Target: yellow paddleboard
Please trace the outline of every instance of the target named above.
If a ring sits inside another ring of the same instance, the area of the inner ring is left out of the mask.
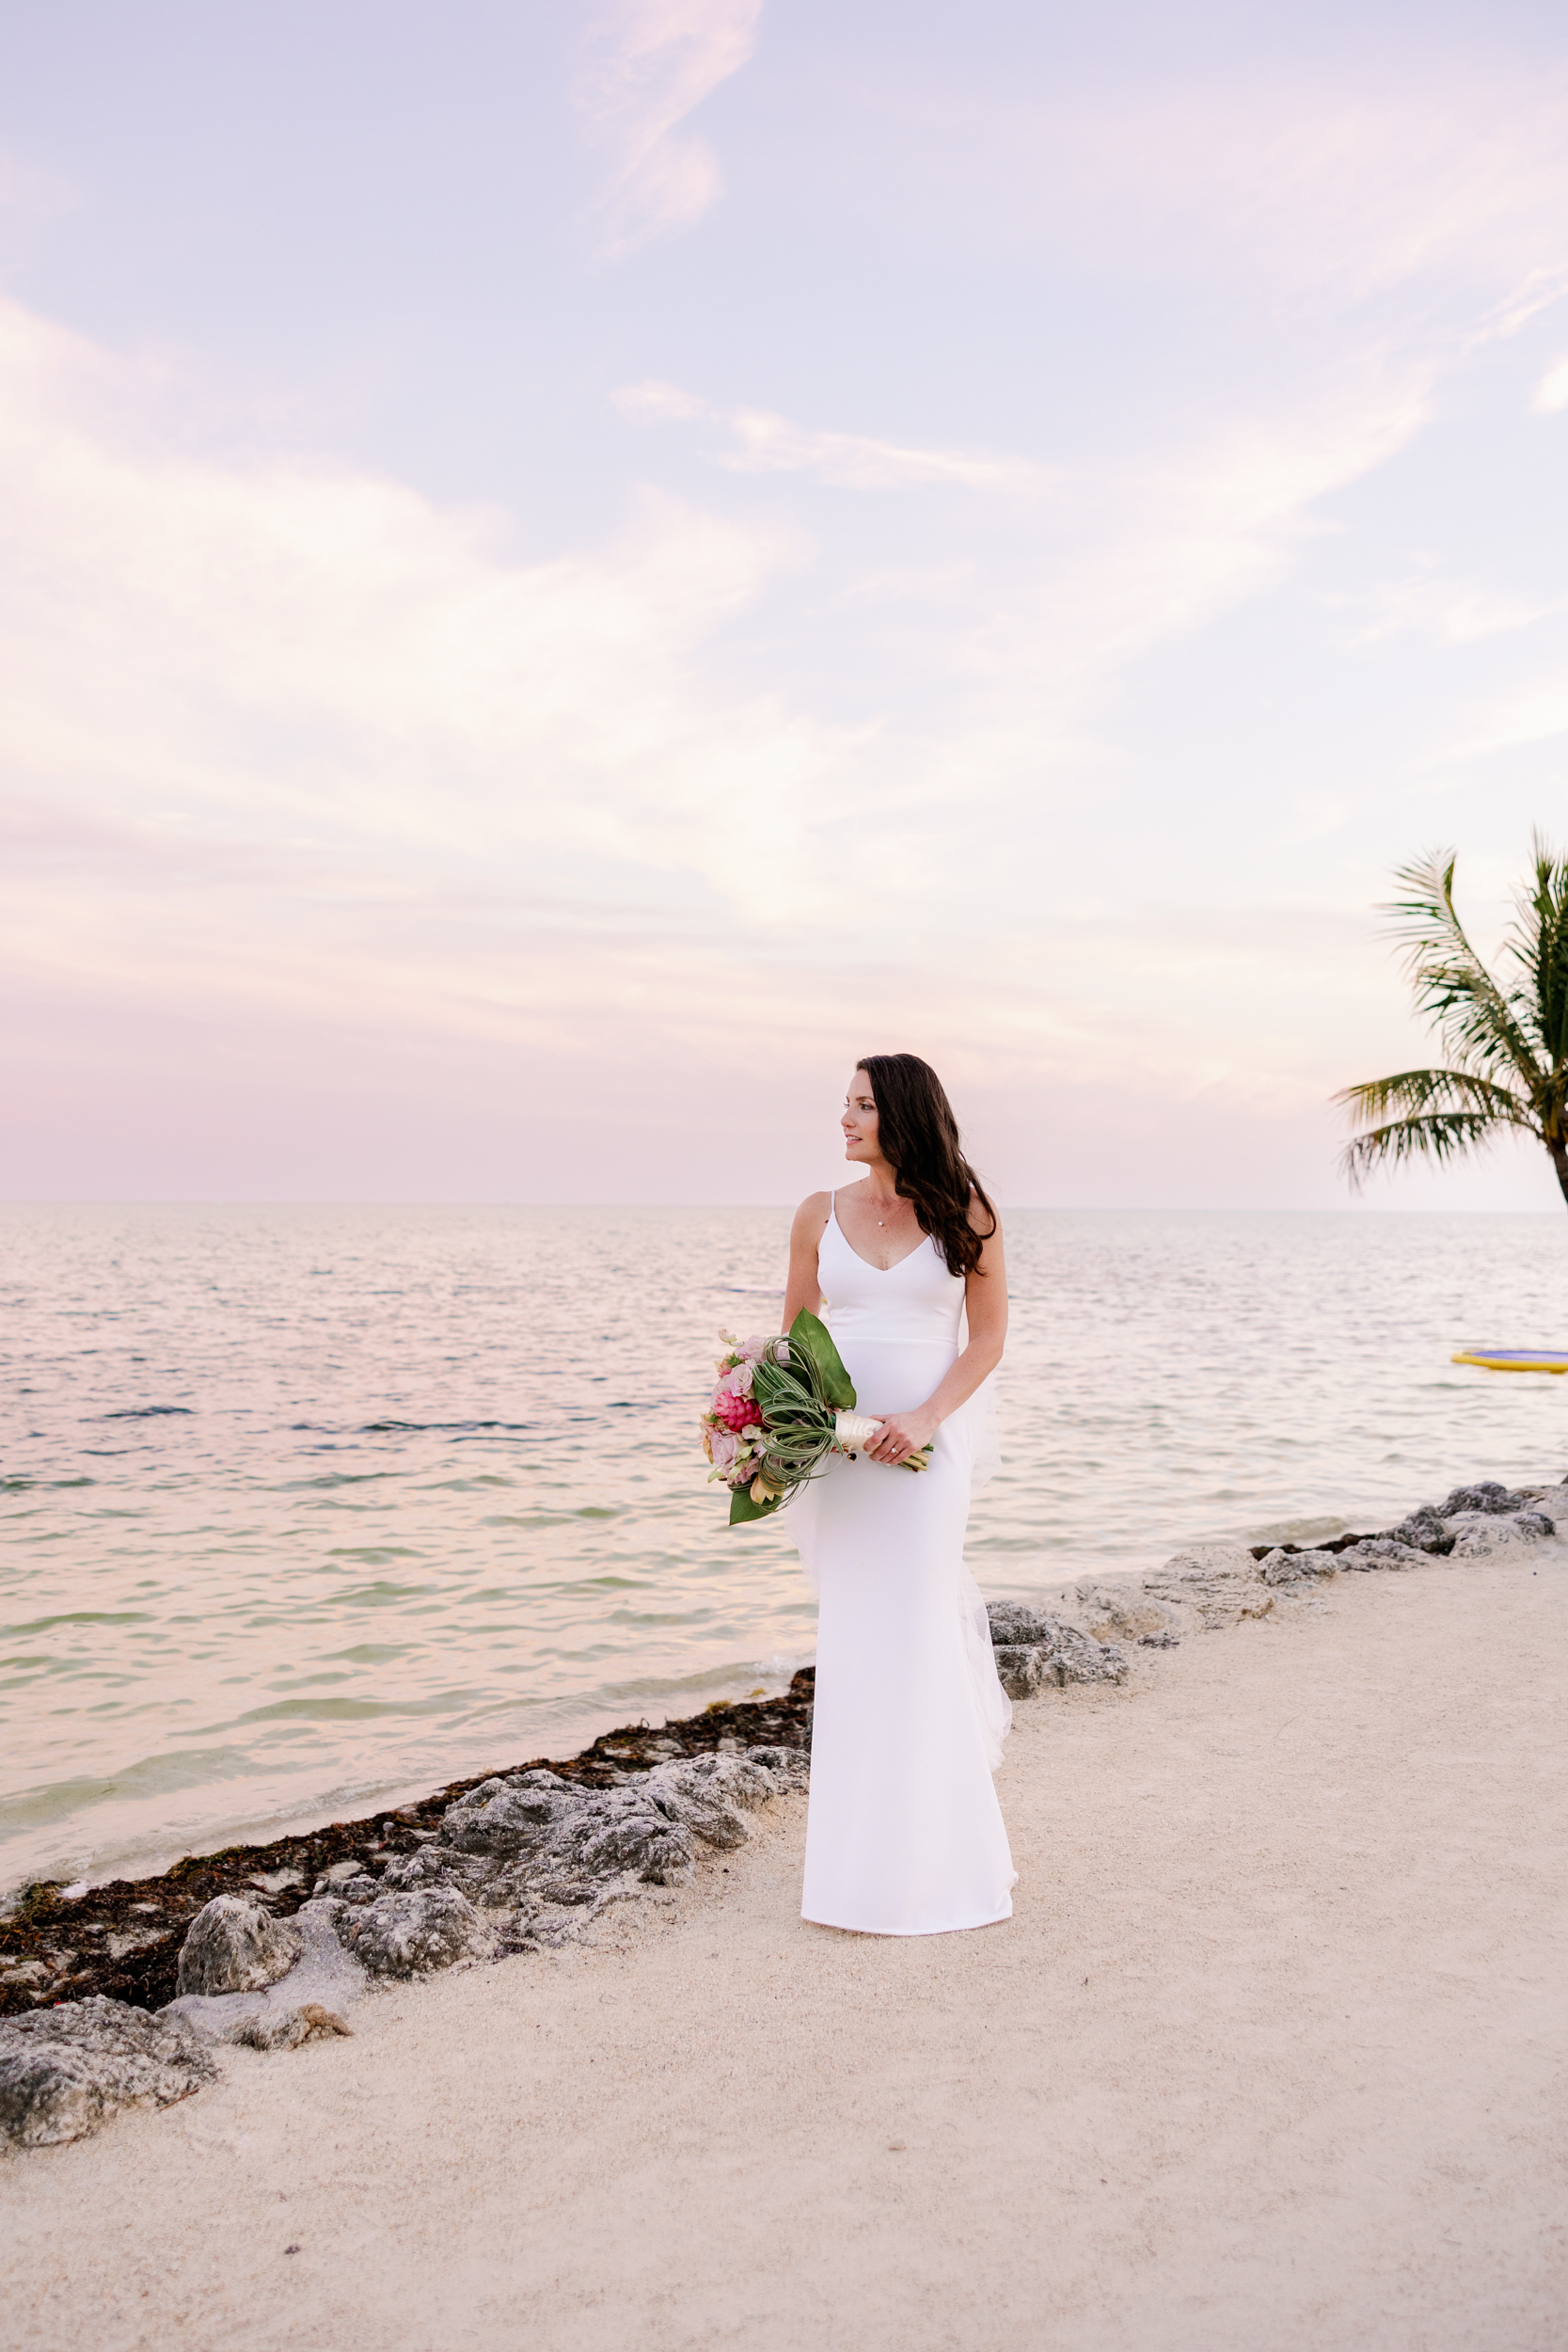
[[[1473,1365],[1495,1371],[1544,1373],[1558,1375],[1568,1372],[1568,1351],[1548,1349],[1496,1349],[1477,1348],[1460,1351],[1451,1358],[1452,1362]]]

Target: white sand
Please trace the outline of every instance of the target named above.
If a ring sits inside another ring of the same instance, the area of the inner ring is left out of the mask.
[[[803,1803],[772,1807],[752,1844],[675,1902],[557,1958],[524,1958],[388,1993],[355,2010],[356,2037],[270,2058],[234,2050],[224,2084],[161,2115],[123,2119],[93,2140],[0,2164],[6,2231],[4,2335],[17,2352],[217,2346],[409,2352],[772,2347],[1063,2347],[1077,2352],[1556,2352],[1568,2344],[1568,1545],[1514,1559],[1338,1581],[1323,1607],[1144,1653],[1126,1691],[1067,1692],[1022,1708],[1001,1786],[1022,1878],[1012,1924],[959,1937],[882,1942],[803,1927],[797,1916]]]

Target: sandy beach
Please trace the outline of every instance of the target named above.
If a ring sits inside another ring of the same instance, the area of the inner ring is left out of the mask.
[[[226,2050],[224,2081],[165,2112],[125,2116],[95,2139],[4,2158],[6,2334],[18,2352],[146,2347],[597,2347],[993,2346],[1010,2341],[1078,2351],[1545,2352],[1568,2343],[1568,1960],[1567,1543],[1501,1557],[1338,1580],[1320,1597],[1137,1659],[1123,1688],[1068,1690],[1021,1707],[1000,1785],[1021,1877],[1012,1923],[965,1936],[885,1942],[808,1928],[798,1917],[804,1800],[766,1807],[749,1847],[705,1862],[696,1886],[611,1914],[593,1943],[394,1988],[358,2005],[353,2033],[278,2057]]]

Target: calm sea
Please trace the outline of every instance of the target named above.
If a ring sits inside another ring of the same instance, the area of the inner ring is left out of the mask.
[[[75,1206],[0,1208],[0,1497],[6,1542],[0,1570],[0,1883],[154,1867],[186,1850],[372,1807],[465,1772],[575,1748],[599,1728],[778,1684],[814,1650],[814,1608],[781,1523],[730,1534],[693,1428],[720,1331],[773,1327],[787,1211]],[[1157,1562],[1186,1541],[1384,1523],[1465,1476],[1557,1476],[1568,1466],[1568,1381],[1493,1375],[1450,1365],[1455,1344],[1568,1343],[1568,1216],[1015,1214],[1009,1221],[1014,1330],[1000,1392],[1006,1467],[975,1504],[970,1558],[990,1594],[1027,1597],[1081,1571]]]

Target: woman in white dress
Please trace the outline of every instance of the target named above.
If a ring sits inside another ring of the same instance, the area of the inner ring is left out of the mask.
[[[990,1466],[989,1377],[1003,1354],[1007,1300],[999,1219],[963,1156],[952,1110],[936,1073],[916,1056],[869,1056],[856,1068],[842,1118],[847,1157],[866,1170],[863,1182],[804,1200],[794,1220],[784,1328],[802,1308],[823,1316],[857,1391],[857,1409],[880,1421],[876,1438],[857,1459],[839,1455],[791,1502],[785,1517],[820,1600],[803,1917],[828,1926],[881,1934],[935,1933],[987,1925],[1009,1916],[1015,1874],[991,1778],[1011,1712],[998,1681],[984,1608],[964,1565],[963,1544],[973,1482]],[[931,1466],[919,1473],[902,1466],[909,1454],[931,1443]]]

